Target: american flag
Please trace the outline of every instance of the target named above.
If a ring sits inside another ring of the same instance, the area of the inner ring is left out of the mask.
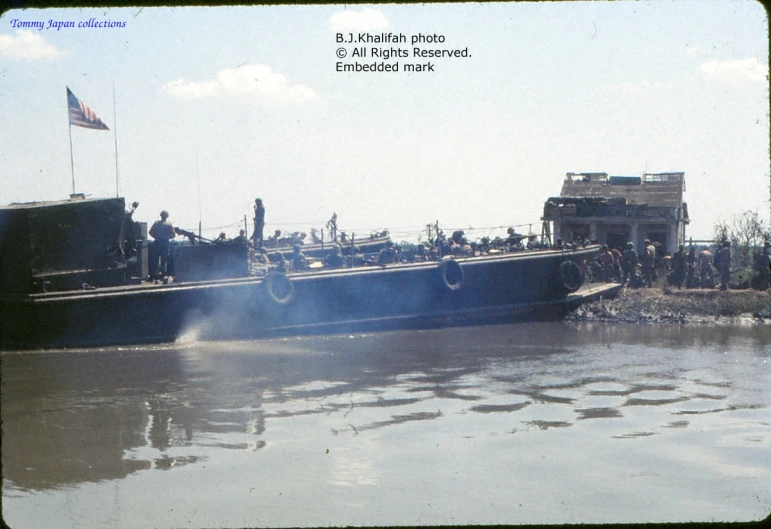
[[[110,130],[103,121],[86,105],[77,98],[67,86],[67,93],[69,116],[69,124],[85,128],[101,130]]]

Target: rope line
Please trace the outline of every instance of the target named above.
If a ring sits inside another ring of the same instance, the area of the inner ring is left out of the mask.
[[[373,233],[378,233],[387,230],[392,238],[419,238],[426,235],[426,227],[430,225],[433,229],[434,223],[426,224],[379,228],[338,227],[338,232],[343,231],[349,234],[355,233],[359,237],[368,237]],[[455,231],[461,230],[470,235],[472,234],[485,233],[485,236],[491,236],[493,231],[514,228],[531,227],[541,221],[533,223],[510,224],[475,227],[471,226],[461,227],[447,227],[440,224],[439,228],[447,235]],[[265,224],[273,228],[278,227],[306,226],[315,224],[323,226],[326,232],[326,221],[304,222],[297,222],[287,223],[278,221]],[[243,227],[243,218],[229,224],[211,227],[201,227],[202,231],[212,231]],[[251,227],[252,223],[248,221],[247,226]]]

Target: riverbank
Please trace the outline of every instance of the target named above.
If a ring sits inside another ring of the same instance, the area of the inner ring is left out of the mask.
[[[728,324],[745,323],[760,323],[771,324],[771,293],[751,290],[737,290],[722,292],[716,289],[692,290],[673,290],[657,288],[639,289],[624,288],[616,299],[600,300],[582,305],[565,317],[569,321],[597,321],[639,323],[674,323],[685,324],[724,323]]]

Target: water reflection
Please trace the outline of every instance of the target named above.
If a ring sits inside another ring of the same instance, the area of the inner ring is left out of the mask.
[[[583,409],[579,408],[575,410],[577,414],[577,420],[595,419],[612,418],[619,418],[623,416],[620,410],[616,408],[609,408],[589,408]]]
[[[766,329],[660,328],[591,325],[576,326],[542,324],[209,344],[127,350],[2,354],[3,467],[5,480],[13,487],[29,490],[49,489],[91,481],[116,480],[141,471],[166,471],[206,462],[219,450],[262,453],[274,443],[287,443],[304,436],[352,437],[407,428],[437,429],[460,439],[511,433],[555,432],[609,420],[616,427],[606,436],[626,440],[665,435],[691,427],[691,422],[678,417],[768,408],[767,372],[759,372],[745,363],[753,354],[768,358],[771,339]],[[363,450],[334,453],[330,484],[375,484],[379,480],[365,443]],[[730,355],[741,355],[744,365],[738,365]],[[722,361],[714,362],[715,352],[725,353]],[[698,356],[713,351],[707,363]]]

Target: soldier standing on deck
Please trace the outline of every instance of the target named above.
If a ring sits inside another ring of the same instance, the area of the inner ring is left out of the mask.
[[[254,215],[254,231],[252,237],[254,247],[258,248],[263,245],[263,231],[265,223],[264,221],[265,217],[265,208],[260,198],[255,198]]]
[[[168,273],[168,263],[170,255],[170,240],[175,238],[176,234],[172,223],[168,221],[169,213],[164,209],[160,214],[161,219],[153,224],[148,234],[154,239],[155,256],[153,259],[153,269],[157,269],[157,259],[160,258],[160,268],[155,275],[155,280],[161,279],[166,280]]]

